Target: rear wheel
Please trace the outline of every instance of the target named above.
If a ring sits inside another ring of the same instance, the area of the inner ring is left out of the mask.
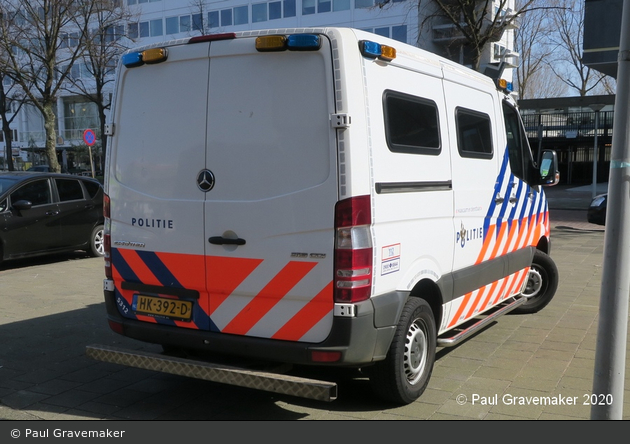
[[[105,252],[104,249],[104,225],[100,225],[95,227],[91,234],[90,243],[90,248],[89,252],[92,256],[99,257],[103,257]]]
[[[553,259],[542,251],[536,250],[532,264],[528,275],[526,287],[521,296],[527,297],[527,301],[515,309],[512,313],[521,314],[528,314],[537,312],[546,306],[553,298],[557,289],[559,276],[557,268]]]
[[[433,313],[428,303],[422,299],[413,297],[406,302],[386,359],[377,363],[369,369],[370,382],[375,393],[382,399],[400,404],[408,404],[418,399],[427,387],[432,371],[435,359],[436,341],[436,328]]]

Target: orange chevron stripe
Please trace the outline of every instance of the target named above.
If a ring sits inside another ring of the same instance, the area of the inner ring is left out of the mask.
[[[501,280],[501,286],[499,290],[494,298],[492,302],[492,305],[496,305],[503,297],[506,293],[506,288],[510,280],[509,276],[502,279]]]
[[[312,328],[328,314],[333,310],[333,301],[332,297],[333,291],[333,284],[332,281],[325,288],[310,301],[294,316],[272,336],[272,339],[277,339],[298,341]]]
[[[488,304],[492,298],[496,293],[496,289],[498,285],[501,280],[492,283],[491,286],[490,290],[487,295],[484,301],[479,310],[479,312],[482,312],[487,308]],[[502,288],[499,289],[499,295],[502,290]]]
[[[507,222],[502,222],[499,230],[499,234],[495,242],[496,242],[489,258],[487,259],[493,259],[498,256],[497,255],[499,249],[503,240],[506,236]]]
[[[175,253],[156,253],[157,256],[176,279],[181,284],[187,288],[195,289],[201,291],[206,289],[205,274],[205,257],[202,255],[187,255]]]
[[[515,285],[514,290],[514,294],[515,294],[520,291],[523,285],[527,279],[529,273],[529,269],[525,269],[520,272],[521,274],[517,279],[517,285]]]
[[[518,232],[518,222],[517,220],[513,220],[508,230],[507,242],[506,242],[501,254],[502,255],[504,255],[511,251],[515,250],[514,249],[509,247],[513,246],[513,242],[517,236]],[[506,225],[510,225],[508,224],[506,223]]]
[[[462,302],[454,316],[451,319],[451,321],[447,328],[449,328],[453,327],[458,321],[466,306],[473,293],[473,292],[467,294],[462,297]]]
[[[490,287],[486,286],[483,287],[477,291],[477,295],[469,310],[464,319],[467,319],[473,316],[475,309],[482,298],[482,297],[488,289]]]
[[[208,256],[206,259],[206,266],[208,277],[209,304],[208,313],[210,316],[216,310],[253,271],[262,261],[262,259],[257,259],[235,258],[215,256]]]
[[[314,262],[298,262],[292,261],[287,264],[241,311],[241,312],[230,321],[222,331],[228,333],[244,335],[292,289],[309,271],[318,264]]]
[[[484,243],[481,250],[475,263],[475,265],[481,263],[484,259],[484,258],[494,236],[494,234],[496,227],[495,225],[490,225],[488,229],[488,232],[485,238]]]
[[[529,219],[530,218],[526,217],[521,220],[521,224],[517,240],[516,247],[518,249],[520,249],[524,247],[524,242],[526,238],[526,234],[529,230]]]

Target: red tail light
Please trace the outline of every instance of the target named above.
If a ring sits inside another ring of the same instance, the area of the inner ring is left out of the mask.
[[[352,303],[368,299],[371,293],[373,257],[373,252],[371,234],[371,203],[370,196],[358,196],[338,202],[335,209],[335,229],[336,233],[335,246],[335,302],[342,303]]]
[[[111,256],[111,237],[110,233],[111,223],[111,217],[110,198],[105,193],[103,203],[104,227],[104,249],[105,271],[105,275],[107,279],[112,279]]]

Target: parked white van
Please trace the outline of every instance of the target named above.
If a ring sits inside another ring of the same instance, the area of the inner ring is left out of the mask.
[[[507,311],[536,312],[550,302],[558,284],[557,270],[550,256],[550,228],[547,202],[541,186],[557,183],[557,163],[554,152],[545,152],[536,168],[514,100],[490,78],[412,46],[354,29],[321,28],[257,31],[210,35],[130,50],[122,57],[108,132],[111,136],[105,177],[107,251],[104,290],[110,327],[120,334],[173,349],[198,350],[292,364],[355,367],[368,374],[377,394],[396,403],[411,403],[421,395],[430,380],[437,347],[453,345]]]

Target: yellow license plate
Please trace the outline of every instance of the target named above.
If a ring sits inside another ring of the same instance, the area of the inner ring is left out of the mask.
[[[141,314],[167,317],[173,319],[190,321],[192,314],[192,309],[193,303],[189,301],[143,295],[137,295],[135,303],[133,307],[136,313]]]

